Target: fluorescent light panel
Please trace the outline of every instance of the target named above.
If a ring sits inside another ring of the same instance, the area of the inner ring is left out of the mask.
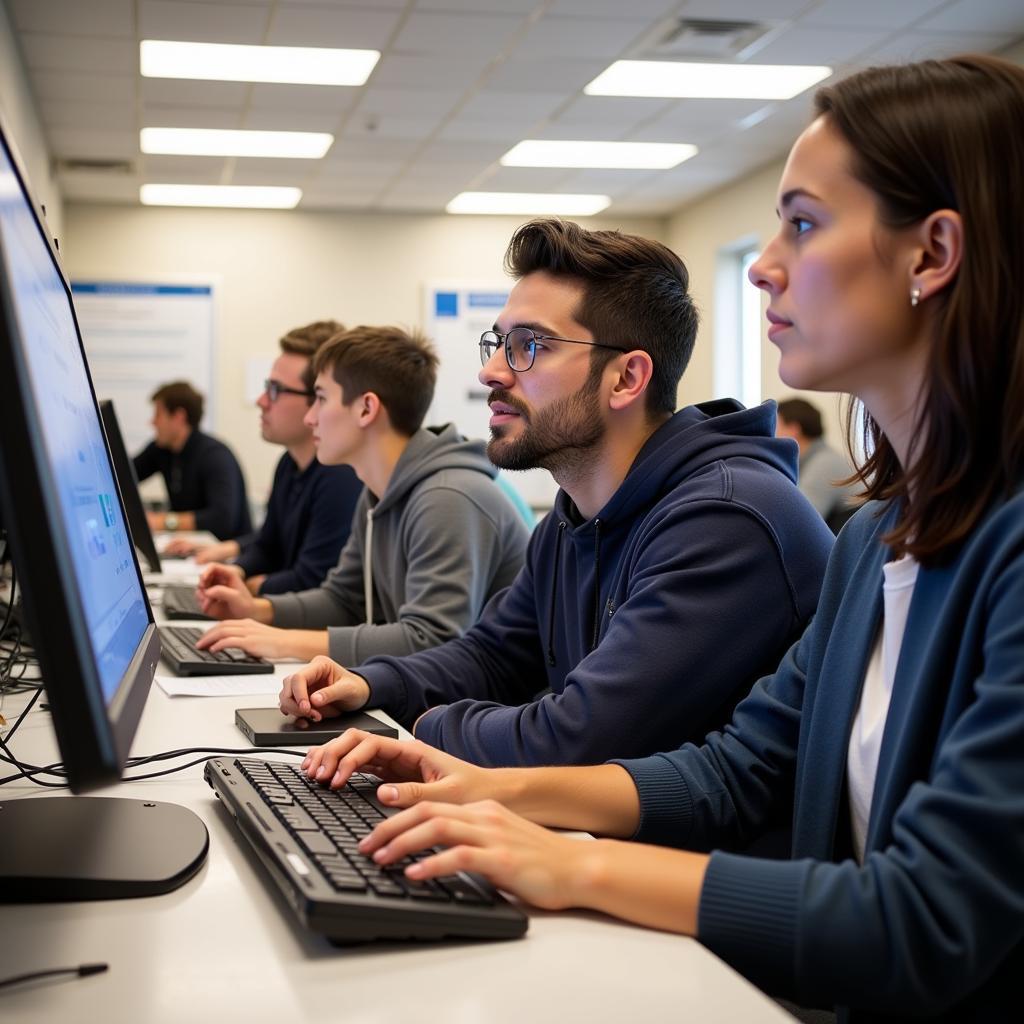
[[[380,57],[378,50],[292,47],[202,43],[156,40],[143,40],[140,44],[141,74],[146,77],[347,86],[363,85]]]
[[[589,95],[682,98],[723,98],[790,99],[831,75],[832,68],[824,66],[756,65],[620,60],[615,62],[585,87],[584,92]]]
[[[593,141],[523,140],[504,155],[500,162],[505,166],[631,169],[666,169],[677,165],[697,154],[697,148],[689,144]]]
[[[282,158],[315,159],[323,157],[333,142],[333,136],[325,133],[173,128],[151,128],[143,128],[140,133],[140,146],[143,153],[154,154]]]
[[[452,199],[446,207],[447,212],[457,214],[555,215],[590,216],[610,206],[611,200],[607,195],[554,193],[474,192],[462,192]]]
[[[292,187],[260,186],[210,186],[179,184],[143,184],[140,189],[140,202],[145,205],[159,205],[205,207],[233,207],[291,209],[297,205],[302,195],[302,190]]]

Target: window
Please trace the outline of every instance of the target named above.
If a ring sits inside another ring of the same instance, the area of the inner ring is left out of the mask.
[[[762,331],[763,325],[761,293],[747,278],[748,270],[760,252],[756,239],[747,237],[721,249],[718,261],[715,315],[714,392],[716,397],[736,397],[748,408],[762,402]]]

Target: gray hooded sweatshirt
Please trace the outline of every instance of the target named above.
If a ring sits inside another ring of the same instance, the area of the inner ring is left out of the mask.
[[[486,456],[483,442],[463,440],[453,425],[418,430],[400,457],[384,494],[377,500],[365,488],[355,510],[351,533],[337,564],[318,588],[271,596],[274,626],[328,630],[330,657],[346,666],[358,665],[373,655],[403,655],[431,648],[460,635],[476,621],[488,599],[511,583],[523,564],[528,534],[524,521],[494,479],[497,472]]]

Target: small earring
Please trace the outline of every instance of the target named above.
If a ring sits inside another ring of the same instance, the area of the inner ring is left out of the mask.
[[[916,286],[910,290],[910,303],[912,307],[918,306],[921,296],[921,288]]]

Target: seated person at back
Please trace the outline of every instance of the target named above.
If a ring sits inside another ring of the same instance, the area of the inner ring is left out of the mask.
[[[312,357],[325,342],[345,329],[334,320],[325,320],[294,329],[278,340],[281,350],[257,403],[263,440],[286,447],[275,472],[264,523],[254,535],[200,546],[184,538],[172,540],[167,549],[168,554],[194,554],[199,564],[231,559],[252,594],[267,594],[289,592],[318,586],[336,563],[349,534],[356,503],[362,491],[362,484],[348,465],[325,466],[317,460],[312,431],[305,419],[314,394],[310,365]]]
[[[333,338],[314,355],[315,399],[306,417],[317,445],[317,458],[326,465],[349,464],[366,486],[352,522],[352,531],[336,566],[316,589],[254,598],[231,568],[213,564],[204,571],[198,592],[205,612],[227,620],[206,633],[200,645],[219,650],[230,645],[266,657],[312,657],[324,653],[351,665],[377,654],[403,654],[423,650],[462,634],[478,618],[486,602],[513,581],[523,563],[528,533],[522,518],[495,480],[497,470],[487,459],[482,441],[465,441],[452,426],[424,429],[420,426],[433,397],[438,359],[424,337],[391,327],[357,327]]]
[[[250,533],[251,523],[243,473],[236,458],[226,444],[199,430],[204,406],[204,397],[187,382],[177,381],[163,385],[152,394],[154,439],[133,459],[136,476],[140,482],[159,472],[164,478],[171,511],[146,513],[152,530],[208,531],[221,539]]]
[[[821,413],[815,406],[806,400],[795,398],[779,402],[776,431],[778,436],[791,438],[797,442],[799,453],[799,467],[798,486],[832,530],[836,534],[857,509],[852,499],[857,490],[853,483],[845,484],[838,483],[852,475],[853,468],[851,463],[825,441]]]
[[[480,382],[490,388],[490,460],[506,470],[545,467],[561,486],[552,512],[536,527],[522,574],[465,636],[430,651],[363,662],[318,660],[282,692],[282,710],[315,719],[365,705],[382,708],[429,743],[486,765],[577,764],[654,752],[722,724],[741,695],[773,665],[814,614],[832,535],[797,488],[795,446],[774,437],[774,404],[748,409],[729,399],[676,410],[678,384],[694,345],[698,321],[680,258],[658,242],[610,231],[587,231],[570,222],[540,221],[524,225],[513,238],[505,262],[517,281],[493,331],[482,335]]]

